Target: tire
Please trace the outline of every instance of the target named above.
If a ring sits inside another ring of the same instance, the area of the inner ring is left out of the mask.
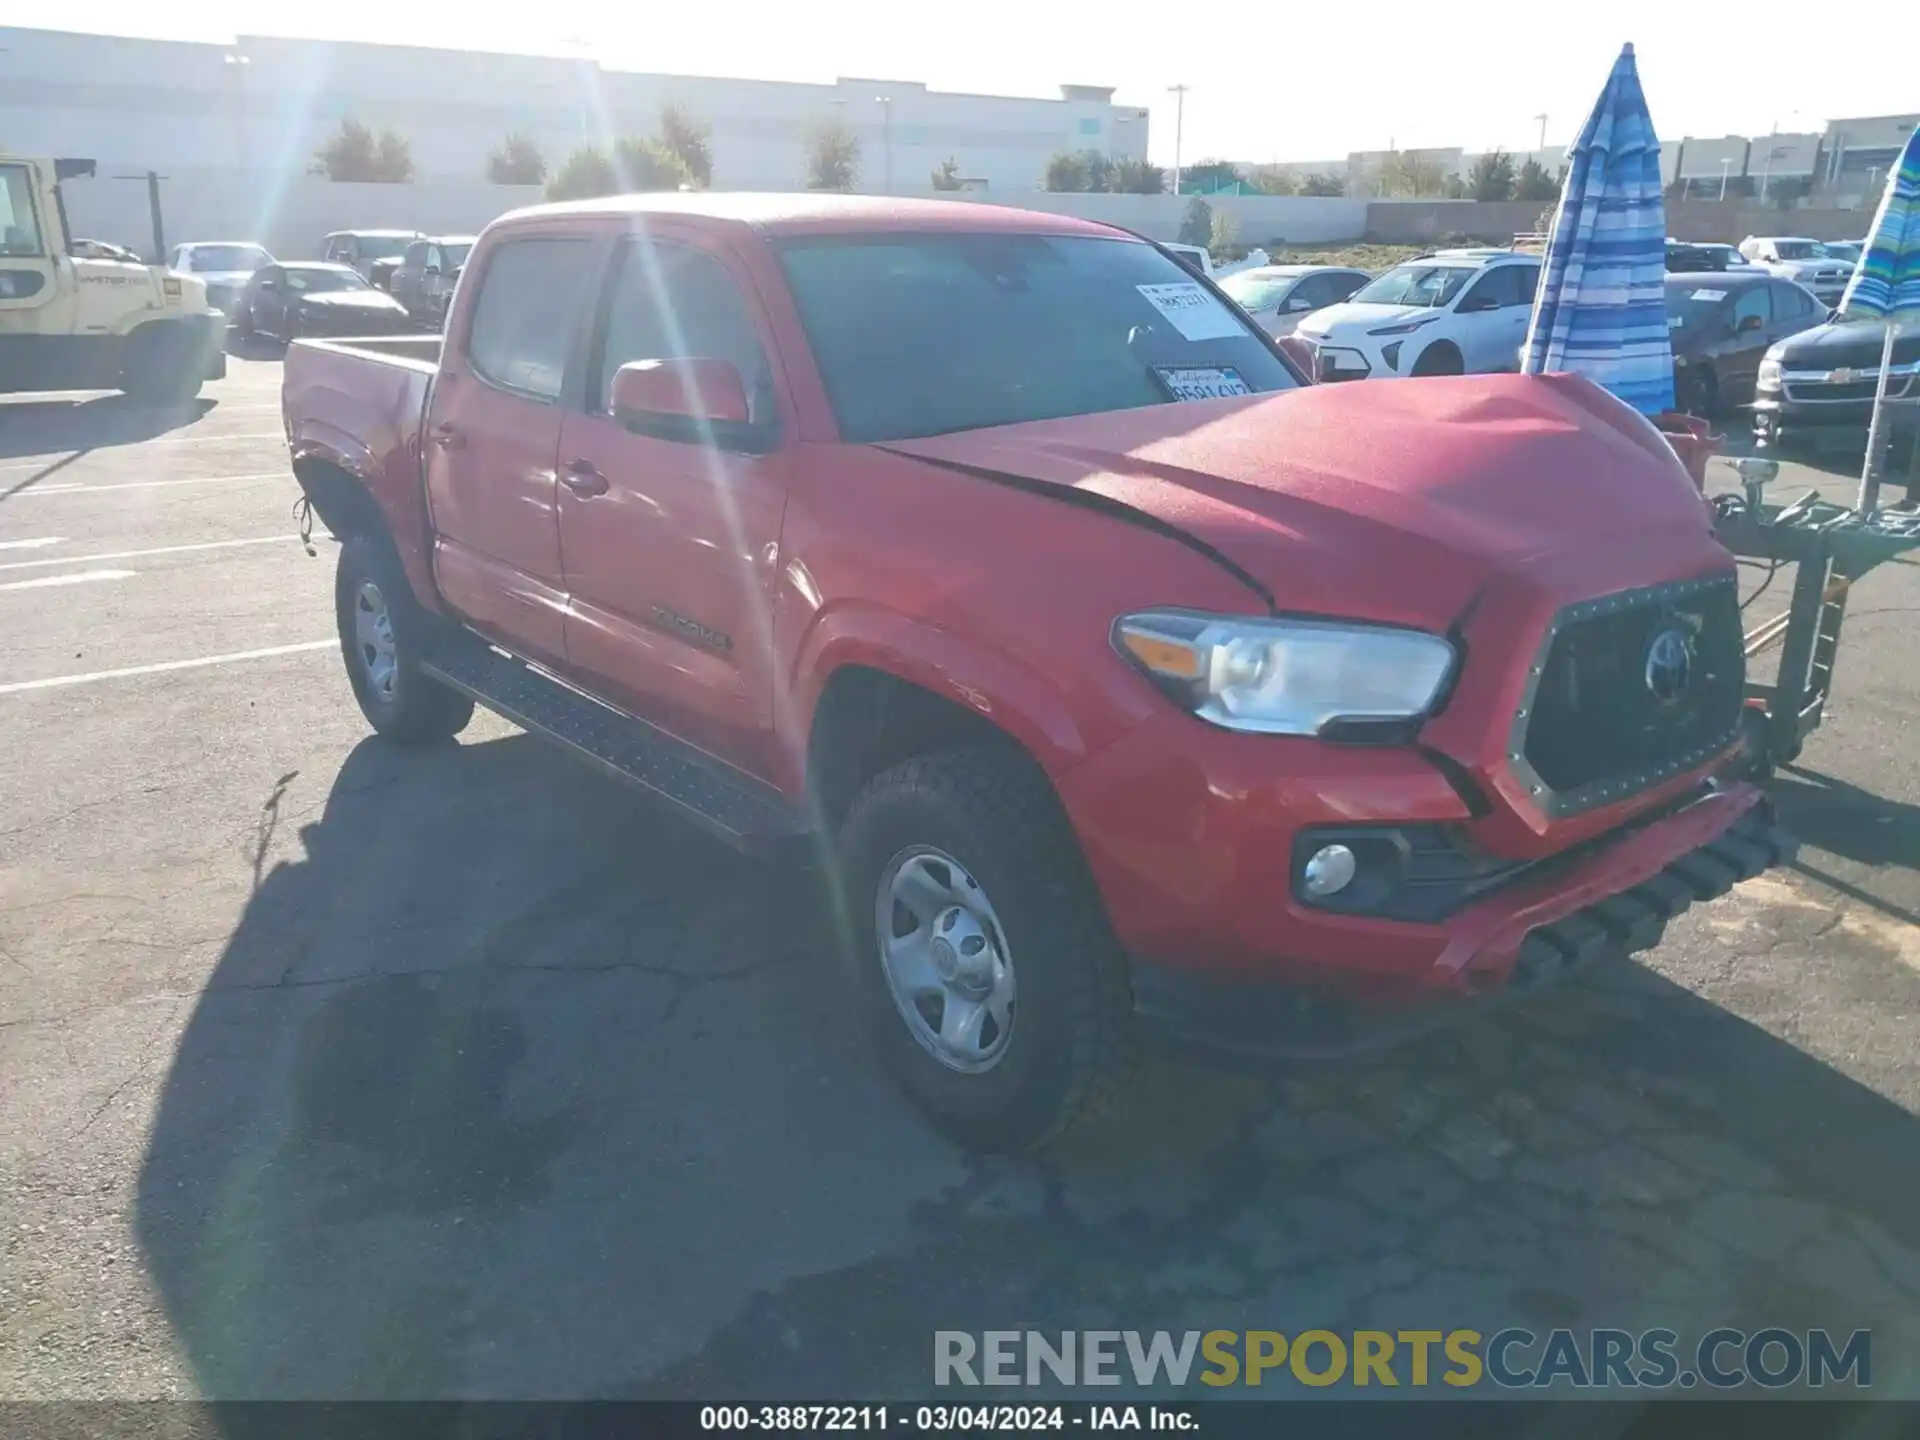
[[[399,560],[386,536],[355,534],[344,539],[336,573],[336,617],[344,663],[359,707],[376,733],[400,745],[422,745],[450,739],[468,725],[474,701],[424,674],[419,667],[431,621],[416,601]]]
[[[1430,346],[1417,357],[1409,375],[1416,376],[1460,375],[1465,374],[1462,354],[1451,342],[1441,341]]]
[[[1019,752],[989,743],[917,756],[872,779],[855,800],[840,832],[838,878],[851,987],[886,1067],[935,1126],[962,1145],[982,1151],[1026,1151],[1049,1144],[1073,1126],[1109,1109],[1125,1091],[1136,1054],[1129,975],[1075,838],[1045,777]],[[967,1070],[937,1056],[929,1042],[964,976],[942,977],[936,934],[954,935],[944,958],[953,963],[976,935],[986,936],[985,960],[1008,973],[1005,1030],[985,1017],[973,1030],[985,1067]],[[926,934],[925,1009],[897,994],[881,950],[881,924],[892,934]],[[941,880],[970,905],[956,929],[946,917],[964,909],[943,898],[916,903],[927,915],[893,902],[894,878],[911,871],[937,891]],[[908,1008],[919,1011],[918,1034]]]
[[[148,325],[131,337],[119,388],[132,399],[144,403],[180,403],[198,395],[206,379],[206,365],[185,338],[168,332],[182,327],[159,323]]]
[[[255,329],[251,306],[243,303],[237,307],[231,326],[235,335],[242,340],[251,339],[255,334]]]

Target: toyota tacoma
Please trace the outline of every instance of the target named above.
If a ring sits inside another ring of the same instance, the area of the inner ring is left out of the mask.
[[[285,361],[284,410],[293,470],[311,508],[339,540],[336,612],[347,677],[372,728],[399,744],[446,740],[483,704],[742,846],[820,856],[850,997],[904,1088],[945,1131],[981,1148],[1038,1146],[1119,1095],[1138,1036],[1153,1029],[1242,1050],[1331,1055],[1382,1042],[1589,963],[1653,946],[1671,917],[1777,862],[1785,848],[1742,745],[1743,659],[1733,562],[1674,452],[1646,421],[1582,378],[1487,376],[1387,386],[1311,386],[1245,315],[1156,244],[1097,224],[997,207],[860,198],[678,194],[534,207],[496,220],[477,242],[442,338],[298,341]]]

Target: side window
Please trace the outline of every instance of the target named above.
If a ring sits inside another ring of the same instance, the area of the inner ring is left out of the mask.
[[[45,254],[34,205],[33,189],[28,168],[24,165],[0,165],[0,256],[21,257],[36,257]]]
[[[1531,308],[1535,302],[1542,275],[1541,267],[1534,265],[1518,265],[1510,267],[1515,295],[1513,303]]]
[[[1754,285],[1743,288],[1735,297],[1731,312],[1732,329],[1737,333],[1757,319],[1763,329],[1772,319],[1767,285]]]
[[[445,270],[445,262],[443,254],[438,246],[424,246],[422,255],[419,263],[422,267]]]
[[[1463,294],[1455,309],[1461,313],[1501,308],[1513,303],[1515,289],[1512,278],[1515,267],[1501,266],[1484,271]]]
[[[1331,303],[1331,277],[1323,275],[1313,275],[1301,280],[1290,293],[1283,310],[1304,313],[1309,310],[1322,308]]]
[[[592,248],[585,239],[531,239],[505,242],[493,250],[483,273],[467,341],[467,357],[475,373],[493,383],[544,400],[556,400],[561,393],[570,343],[582,307]]]
[[[1342,273],[1326,277],[1330,288],[1330,303],[1344,302],[1368,282],[1369,277],[1360,273]]]
[[[621,365],[647,359],[707,358],[728,360],[739,370],[748,399],[749,420],[756,425],[771,422],[776,412],[771,368],[738,285],[718,260],[702,251],[676,243],[635,241],[622,247],[607,311],[606,333],[597,367],[597,407],[604,413],[608,408],[613,376]]]
[[[410,269],[420,269],[427,263],[427,248],[422,242],[414,242],[407,245],[402,257],[401,264]]]
[[[1768,287],[1772,292],[1773,315],[1780,320],[1797,320],[1805,318],[1814,312],[1816,302],[1804,291],[1793,284],[1779,283]]]

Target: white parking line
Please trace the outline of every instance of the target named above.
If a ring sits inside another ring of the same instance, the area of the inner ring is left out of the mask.
[[[26,497],[105,492],[193,485],[255,483],[270,480],[292,480],[291,470],[233,476],[220,476],[167,480],[94,484],[59,483],[28,487],[13,493],[9,498],[18,499]]]
[[[112,670],[0,684],[0,695],[19,693],[262,659],[333,648],[337,648],[338,640],[327,639],[191,659],[157,663]]]
[[[65,538],[56,536],[14,541],[0,541],[0,550],[15,550],[38,549],[62,543]]]
[[[231,435],[181,436],[163,437],[136,442],[142,448],[157,446],[175,446],[250,441],[270,438],[284,441],[286,437],[283,429],[269,432],[249,432]],[[100,454],[127,446],[115,445],[88,448],[81,450],[56,450],[25,460],[0,463],[0,473],[16,473],[43,468],[51,463],[70,461],[84,455]]]
[[[128,551],[0,563],[0,571],[121,560],[236,547],[278,543],[293,547],[298,545],[297,537],[289,532],[278,535],[193,543]]]
[[[0,583],[0,591],[11,591],[133,578],[138,572],[130,570],[115,570],[109,569],[80,572],[66,575],[48,576],[28,580]]]

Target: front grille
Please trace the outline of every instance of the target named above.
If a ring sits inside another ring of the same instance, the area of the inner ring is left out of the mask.
[[[1556,617],[1530,670],[1527,691],[1513,722],[1508,759],[1535,800],[1550,817],[1574,813],[1626,798],[1709,759],[1736,739],[1746,671],[1736,579],[1729,575],[1627,591],[1566,607]]]
[[[1877,369],[1874,377],[1843,382],[1791,380],[1782,386],[1787,399],[1802,403],[1872,401],[1877,393]],[[1902,398],[1913,385],[1915,376],[1895,373],[1888,376],[1888,398]]]

